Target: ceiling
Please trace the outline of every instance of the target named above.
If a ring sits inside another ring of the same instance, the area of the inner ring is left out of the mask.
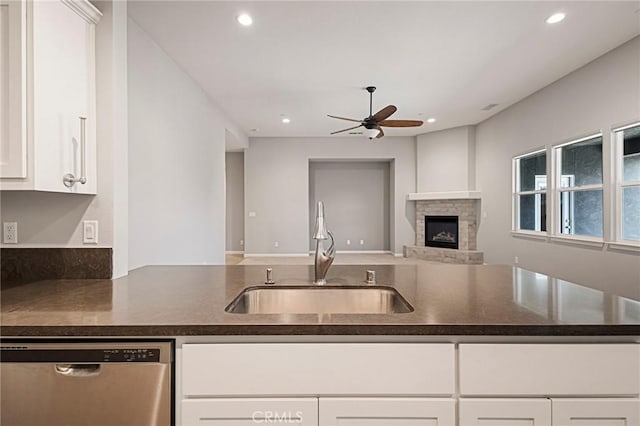
[[[373,99],[374,112],[391,103],[399,108],[391,119],[438,119],[435,123],[407,129],[384,129],[387,135],[415,135],[441,129],[480,122],[630,39],[640,34],[640,2],[592,1],[557,2],[553,1],[462,2],[382,1],[256,1],[129,1],[129,14],[204,90],[250,137],[327,136],[330,132],[351,126],[349,122],[328,118],[327,114],[361,119],[368,115],[368,94],[363,88],[371,84],[378,87]],[[242,28],[235,19],[243,11],[253,16],[253,26]],[[550,26],[544,19],[558,11],[566,12],[566,20]],[[291,118],[289,125],[281,123],[282,115]],[[482,111],[489,104],[499,104],[489,111]]]

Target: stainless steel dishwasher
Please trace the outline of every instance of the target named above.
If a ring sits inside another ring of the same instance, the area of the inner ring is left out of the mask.
[[[172,347],[170,342],[84,343],[14,343],[3,341],[0,346],[0,425],[5,426],[34,426],[38,425],[57,426],[85,425],[100,426],[143,426],[170,425],[172,421]]]

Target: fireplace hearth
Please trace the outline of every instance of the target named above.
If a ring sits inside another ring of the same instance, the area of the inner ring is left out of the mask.
[[[458,249],[459,232],[458,221],[458,216],[435,216],[425,215],[425,246],[430,247],[434,247],[454,249]]]

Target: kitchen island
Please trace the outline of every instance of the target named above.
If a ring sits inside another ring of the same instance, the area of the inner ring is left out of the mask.
[[[367,270],[376,270],[377,285],[394,287],[414,309],[410,313],[392,314],[232,314],[224,310],[245,287],[263,284],[266,276],[265,266],[201,266],[143,267],[118,280],[70,280],[42,281],[5,289],[2,293],[1,330],[4,342],[48,340],[80,341],[113,339],[146,342],[167,340],[175,344],[174,417],[176,425],[217,425],[293,424],[305,426],[370,425],[400,426],[415,425],[464,426],[482,424],[529,424],[537,426],[568,426],[583,421],[591,425],[640,424],[640,302],[518,268],[496,265],[422,265],[333,266],[328,275],[328,285],[363,285]],[[296,285],[313,282],[313,266],[275,266],[272,273],[277,285]]]
[[[500,265],[341,265],[333,266],[328,275],[328,285],[363,285],[367,270],[376,270],[377,284],[394,287],[414,308],[413,312],[398,314],[270,314],[248,315],[225,313],[225,307],[247,286],[261,285],[265,279],[265,266],[151,266],[132,271],[129,276],[114,280],[70,280],[40,281],[6,289],[1,292],[1,332],[3,337],[48,336],[92,337],[105,336],[144,336],[148,337],[281,335],[356,336],[360,335],[393,336],[551,336],[616,338],[628,341],[640,340],[640,302],[610,294],[523,269]],[[313,266],[274,266],[273,275],[278,286],[313,282]]]

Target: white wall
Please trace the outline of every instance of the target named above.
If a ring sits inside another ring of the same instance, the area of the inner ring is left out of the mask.
[[[527,98],[477,126],[476,133],[477,165],[477,185],[482,194],[482,209],[486,214],[479,227],[479,249],[484,251],[486,263],[514,263],[514,256],[518,256],[522,267],[634,298],[640,298],[640,256],[636,253],[622,253],[605,249],[545,242],[516,238],[510,236],[511,218],[511,160],[513,156],[544,145],[548,146],[602,129],[604,136],[605,187],[611,186],[610,145],[609,129],[613,126],[640,118],[640,36],[629,42]],[[610,237],[610,214],[613,200],[605,197],[605,238]]]
[[[231,251],[235,252],[244,251],[244,247],[243,243],[244,239],[244,156],[243,152],[227,152],[225,156],[226,184],[226,251]]]
[[[102,209],[111,209],[111,224],[105,224],[111,227],[111,241],[113,249],[113,278],[128,274],[128,136],[127,121],[128,117],[127,94],[127,1],[100,1],[95,4],[104,14],[96,30],[96,62],[97,98],[98,166],[100,178],[109,180],[112,193],[110,203],[101,204]],[[111,173],[105,173],[104,167],[111,168]],[[105,225],[101,224],[100,239]]]
[[[425,134],[417,136],[416,148],[417,176],[417,192],[431,192],[464,191],[475,189],[475,126],[463,126]]]
[[[360,251],[364,250],[383,251],[390,251],[390,220],[389,216],[390,204],[390,162],[368,161],[314,161],[309,164],[309,236],[313,232],[318,201],[323,201],[325,208],[325,219],[328,228],[335,237],[336,250],[344,251]],[[310,250],[315,250],[316,240],[310,240]],[[349,239],[351,244],[346,244]]]
[[[391,227],[391,251],[401,253],[403,244],[413,244],[415,237],[415,212],[412,204],[406,200],[407,193],[415,192],[415,137],[386,137],[380,140],[370,141],[365,138],[338,138],[251,138],[249,148],[245,153],[245,254],[263,254],[267,253],[290,254],[308,254],[310,236],[309,231],[309,160],[364,160],[393,161],[390,178],[393,189],[394,210],[390,213]],[[326,215],[331,216],[331,206],[325,206]],[[256,217],[249,217],[248,212],[254,212]],[[279,248],[274,247],[274,240],[279,242]]]
[[[220,264],[224,262],[225,240],[225,136],[228,128],[236,135],[243,135],[237,128],[205,94],[135,22],[129,20],[128,46],[129,112],[129,268],[133,269],[144,265],[173,264]]]

